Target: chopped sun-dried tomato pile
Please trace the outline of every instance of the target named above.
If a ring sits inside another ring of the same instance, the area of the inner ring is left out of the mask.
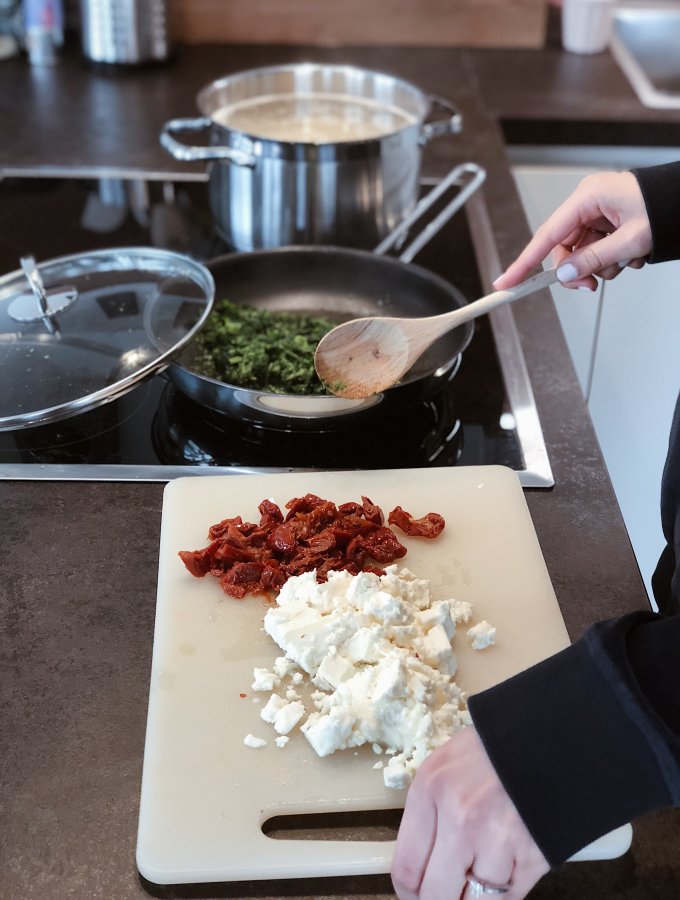
[[[200,550],[179,552],[180,557],[191,574],[199,578],[209,574],[218,578],[224,591],[236,599],[249,594],[277,593],[288,578],[315,569],[318,581],[326,581],[329,570],[347,570],[354,575],[363,570],[383,574],[383,567],[404,556],[407,551],[391,528],[385,525],[382,510],[365,496],[360,503],[350,502],[339,505],[311,494],[289,500],[285,517],[278,505],[266,499],[259,504],[260,520],[258,524],[244,522],[240,516],[223,520],[209,528],[210,545]],[[440,534],[446,523],[438,513],[430,513],[417,520],[398,506],[388,515],[388,523],[395,525],[408,535],[433,538]]]

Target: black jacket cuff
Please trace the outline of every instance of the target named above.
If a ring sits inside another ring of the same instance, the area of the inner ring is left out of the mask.
[[[469,710],[496,772],[533,837],[553,869],[600,836],[650,810],[672,804],[667,777],[678,768],[675,757],[651,745],[648,717],[656,718],[655,713],[638,695],[637,683],[625,660],[628,629],[638,622],[644,623],[653,615],[642,611],[615,622],[594,626],[574,645],[495,687],[469,698]]]
[[[680,231],[680,161],[663,165],[632,169],[642,192],[651,226],[652,242],[652,251],[649,257],[649,263],[657,263],[677,259],[680,254],[678,238]]]

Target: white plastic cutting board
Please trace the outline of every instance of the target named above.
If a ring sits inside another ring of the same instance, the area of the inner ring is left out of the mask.
[[[268,696],[251,690],[253,666],[270,667],[281,652],[261,628],[266,601],[252,596],[238,602],[224,594],[215,578],[195,579],[187,571],[176,553],[205,547],[209,525],[239,514],[247,521],[259,521],[258,504],[269,497],[283,507],[289,499],[311,492],[340,503],[367,496],[386,513],[399,504],[417,518],[432,510],[445,516],[446,530],[435,540],[400,538],[409,550],[401,563],[430,581],[435,598],[455,597],[473,603],[473,622],[485,619],[497,627],[497,644],[484,651],[472,651],[462,628],[453,639],[459,663],[457,681],[468,693],[486,688],[568,645],[568,637],[516,473],[499,466],[181,478],[166,485],[163,505],[156,620],[136,859],[141,874],[154,883],[176,883],[381,873],[389,871],[393,848],[392,841],[297,840],[267,837],[260,826],[275,815],[402,808],[406,793],[385,788],[370,747],[318,758],[301,733],[293,733],[285,749],[274,745],[275,732],[258,715]],[[577,856],[583,859],[611,858],[625,852],[631,842],[630,826],[624,826],[590,845]],[[247,732],[269,740],[265,747],[253,750],[242,743]]]

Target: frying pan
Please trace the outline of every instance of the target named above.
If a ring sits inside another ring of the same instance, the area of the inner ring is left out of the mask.
[[[275,312],[289,312],[318,315],[339,322],[363,316],[430,316],[458,308],[468,302],[458,289],[443,278],[409,262],[484,180],[484,171],[472,163],[457,167],[419,203],[411,216],[372,252],[331,246],[294,246],[225,255],[205,263],[216,283],[216,298]],[[169,368],[169,377],[182,392],[200,405],[256,423],[293,428],[317,427],[339,417],[364,414],[377,404],[392,404],[396,409],[415,399],[432,393],[457,369],[461,354],[472,338],[474,325],[471,321],[438,339],[396,387],[364,400],[348,400],[328,395],[311,396],[285,395],[243,388],[200,375],[191,369],[196,349],[190,344]],[[468,182],[427,228],[396,258],[384,255],[445,191],[462,180]]]

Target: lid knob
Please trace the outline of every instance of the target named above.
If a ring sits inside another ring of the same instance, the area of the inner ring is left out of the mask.
[[[42,320],[50,333],[58,335],[59,331],[55,316],[74,302],[78,295],[77,289],[72,285],[46,289],[35,260],[32,256],[25,256],[20,259],[22,269],[28,281],[31,290],[18,295],[10,305],[7,311],[9,315],[16,321],[27,323]]]

